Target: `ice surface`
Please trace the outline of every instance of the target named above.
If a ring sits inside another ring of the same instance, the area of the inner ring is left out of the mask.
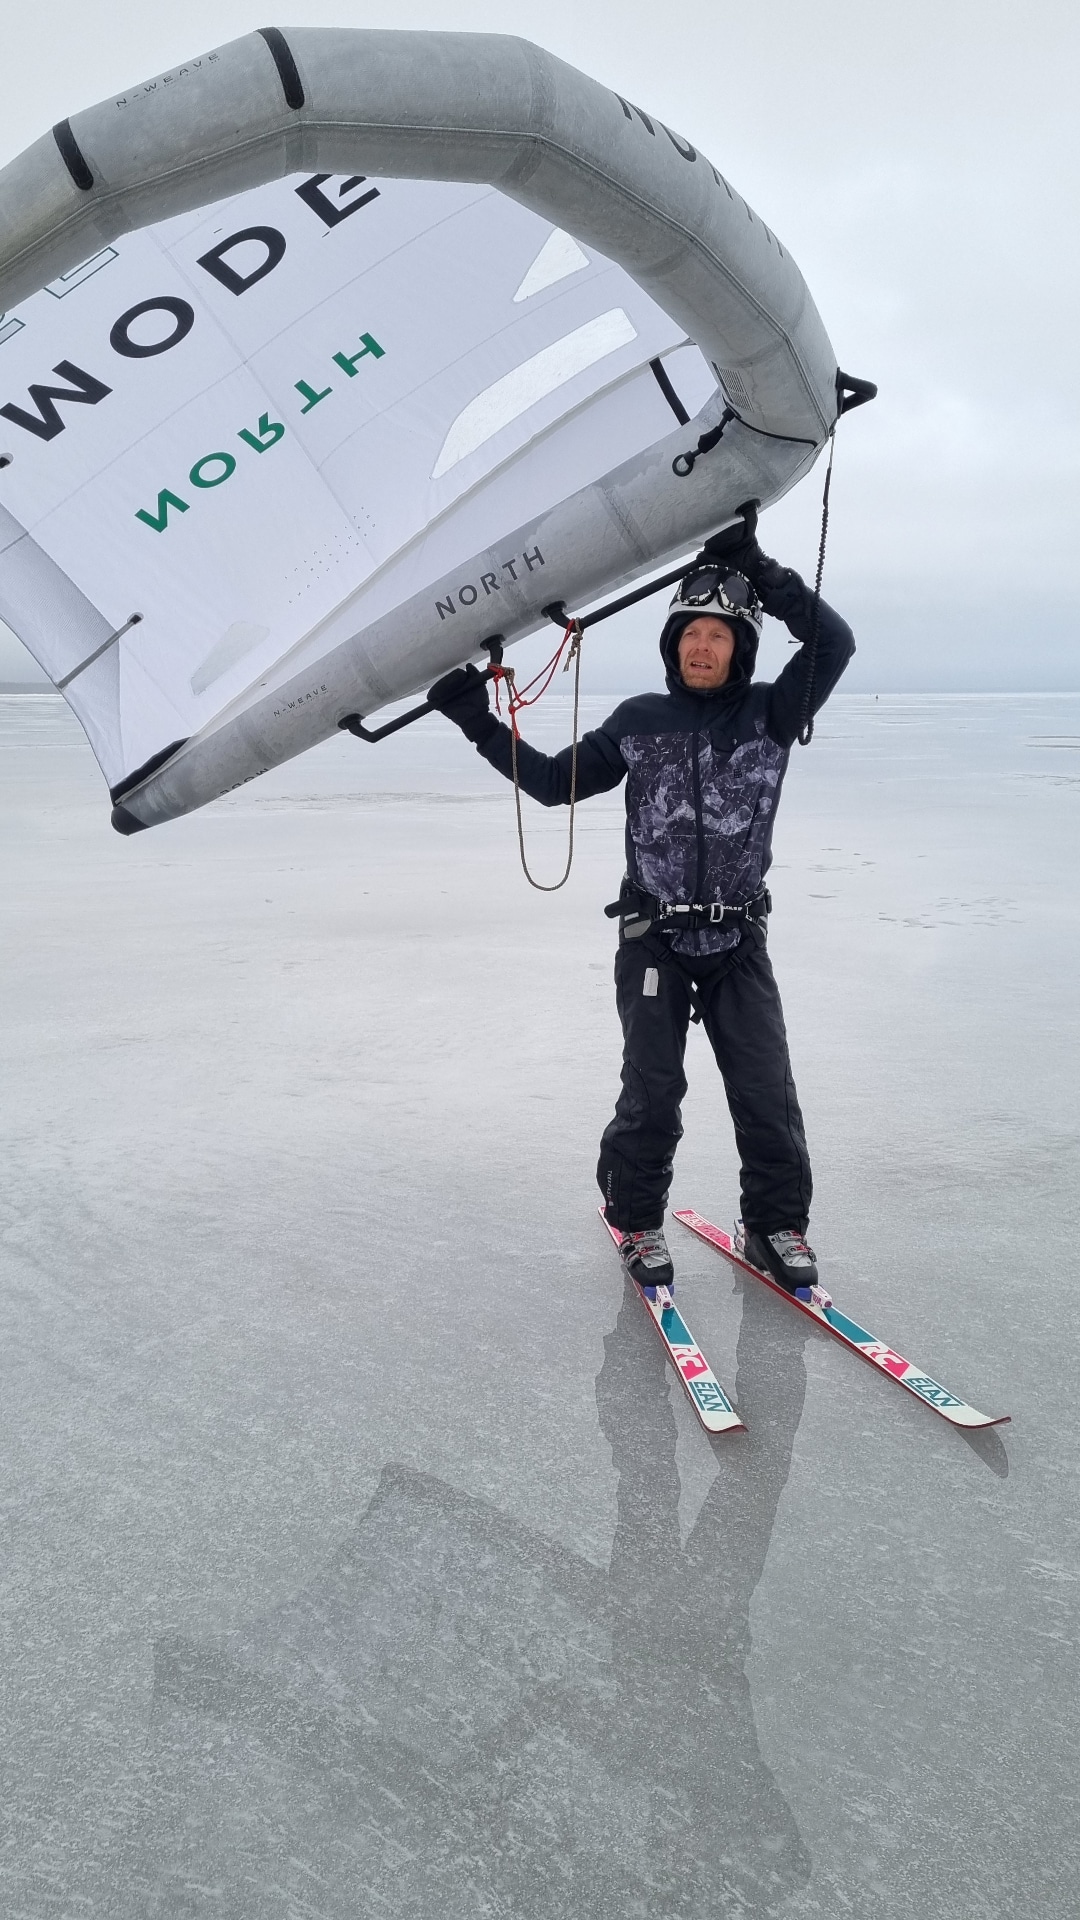
[[[519,876],[510,790],[438,719],[372,749],[343,738],[186,820],[121,840],[87,746],[59,700],[0,700],[3,903],[3,1710],[0,1910],[6,1915],[319,1920],[576,1920],[679,1915],[1071,1920],[1076,1912],[1077,1489],[1075,1300],[1080,699],[838,697],[793,763],[777,830],[772,939],[818,1180],[812,1237],[837,1302],[986,1411],[1011,1411],[1015,1425],[968,1441],[685,1235],[676,1241],[682,1309],[751,1426],[749,1440],[706,1441],[596,1220],[592,1165],[618,1077],[611,924],[600,914],[622,871],[619,795],[583,808],[571,885],[544,898]],[[728,1221],[737,1193],[729,1123],[698,1031],[673,1201]],[[530,846],[542,878],[561,871],[566,819],[528,808]],[[569,737],[565,700],[528,727],[546,745]]]

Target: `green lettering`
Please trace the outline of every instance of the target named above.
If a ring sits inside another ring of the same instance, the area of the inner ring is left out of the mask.
[[[201,458],[191,469],[189,477],[192,484],[201,488],[212,488],[221,484],[229,478],[235,470],[236,464],[235,457],[226,452],[216,452]],[[204,470],[213,463],[221,463],[223,470],[214,477],[205,477]]]
[[[166,488],[158,493],[157,515],[146,509],[137,510],[136,517],[157,532],[165,531],[170,507],[181,513],[188,511],[188,504]]]
[[[259,420],[257,433],[246,429],[239,430],[238,436],[253,449],[260,453],[267,450],[281,439],[285,432],[284,424],[270,421],[268,414],[264,413]]]
[[[306,414],[332,391],[331,386],[317,394],[306,381],[301,380],[295,383],[295,388],[305,399],[307,403],[301,410],[302,414]]]
[[[384,350],[370,334],[364,332],[360,337],[362,344],[360,350],[352,356],[341,353],[334,353],[333,359],[349,377],[355,377],[357,362],[368,354],[377,358],[383,356]]]

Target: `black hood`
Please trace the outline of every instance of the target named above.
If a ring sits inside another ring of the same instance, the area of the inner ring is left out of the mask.
[[[725,623],[731,627],[735,635],[735,649],[728,679],[715,692],[719,693],[751,681],[755,669],[759,638],[756,628],[748,621],[724,615]],[[678,667],[678,642],[686,626],[699,615],[693,612],[680,611],[670,615],[661,633],[659,645],[669,687],[673,690],[696,691],[684,687]]]

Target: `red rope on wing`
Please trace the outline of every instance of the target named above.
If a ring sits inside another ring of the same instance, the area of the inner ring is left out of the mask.
[[[506,678],[508,686],[508,711],[510,723],[515,736],[521,739],[516,717],[519,711],[537,703],[549,689],[565,653],[576,632],[576,622],[569,621],[558,647],[548,663],[523,687],[519,689],[512,677],[501,670],[496,677],[496,701],[498,710],[499,679]]]

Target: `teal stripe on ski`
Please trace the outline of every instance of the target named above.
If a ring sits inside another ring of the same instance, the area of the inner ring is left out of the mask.
[[[661,1328],[667,1340],[689,1345],[697,1345],[676,1307],[665,1308],[660,1317]]]
[[[830,1325],[850,1341],[857,1345],[872,1344],[875,1337],[856,1323],[848,1318],[832,1305],[822,1310]]]

